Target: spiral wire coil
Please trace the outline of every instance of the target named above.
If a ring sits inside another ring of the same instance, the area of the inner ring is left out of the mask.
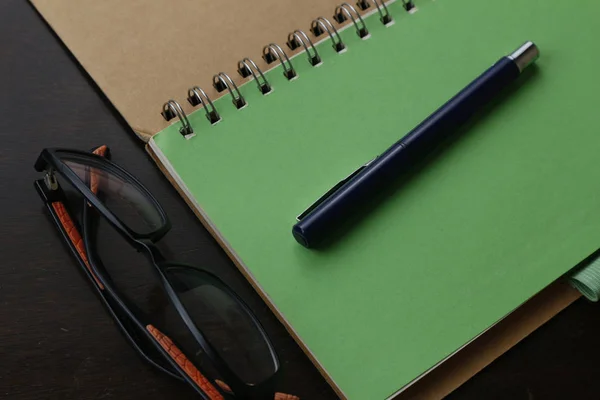
[[[365,22],[356,8],[348,2],[344,2],[335,8],[333,18],[339,25],[347,21],[351,21],[358,36],[363,39],[369,38],[370,34]],[[298,74],[286,52],[277,43],[271,43],[263,47],[262,57],[268,65],[277,61],[281,64],[284,76],[290,81],[296,79]],[[298,29],[288,34],[286,43],[291,51],[303,47],[311,66],[318,66],[323,62],[313,42],[304,31]],[[321,16],[311,21],[310,32],[317,38],[325,33],[329,36],[333,49],[338,53],[344,52],[347,48],[334,24],[327,18]],[[253,77],[260,92],[264,95],[271,93],[273,88],[262,71],[254,61],[246,57],[239,61],[237,65],[237,72],[243,78]],[[232,98],[232,102],[237,109],[245,108],[248,104],[233,79],[223,71],[213,76],[213,85],[216,91],[220,93],[227,90]],[[208,94],[198,86],[194,86],[188,89],[187,100],[194,107],[202,105],[205,109],[206,117],[212,125],[222,120]],[[186,138],[194,136],[194,131],[185,112],[178,102],[172,99],[163,104],[161,115],[168,121],[177,117],[181,123],[179,131]],[[358,0],[356,4],[361,11],[367,10],[374,5],[382,24],[388,26],[392,24],[394,20],[384,0]],[[412,0],[401,0],[403,8],[411,13],[417,10]]]

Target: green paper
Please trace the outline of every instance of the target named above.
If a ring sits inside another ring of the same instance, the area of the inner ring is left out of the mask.
[[[597,127],[600,53],[595,51],[600,33],[598,2],[532,1],[421,0],[416,13],[409,15],[398,1],[388,6],[396,24],[384,28],[376,14],[365,19],[372,37],[361,41],[351,27],[341,33],[349,51],[337,55],[326,40],[317,46],[324,64],[312,68],[303,53],[292,60],[299,79],[286,81],[279,66],[266,74],[275,91],[263,97],[253,81],[240,88],[249,106],[237,111],[228,95],[215,102],[223,121],[211,127],[200,109],[189,117],[197,135],[186,141],[178,132],[178,122],[156,135],[154,146],[160,149],[212,223],[335,382],[350,399],[382,399],[395,392],[485,330],[597,249],[600,242],[600,171],[597,160],[600,149],[600,134]],[[296,243],[290,231],[297,215],[338,181],[391,145],[496,61],[528,40],[534,41],[542,52],[536,68],[454,142],[333,246],[322,251],[308,250]]]
[[[569,278],[569,282],[571,286],[579,290],[581,294],[591,301],[596,302],[600,299],[600,258],[596,258],[584,266],[572,272]]]

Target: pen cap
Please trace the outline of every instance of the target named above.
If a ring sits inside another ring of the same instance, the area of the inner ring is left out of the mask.
[[[528,41],[525,43],[512,53],[508,56],[517,66],[520,72],[521,72],[535,61],[539,56],[539,49],[532,41]]]

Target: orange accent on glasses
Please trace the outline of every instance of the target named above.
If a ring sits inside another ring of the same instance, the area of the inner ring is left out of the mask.
[[[93,151],[93,154],[99,155],[104,157],[108,148],[107,147],[106,145],[101,145],[103,146],[100,146]]]
[[[62,202],[53,202],[52,206],[58,217],[61,224],[65,230],[71,242],[74,246],[96,283],[101,290],[104,290],[104,286],[95,275],[89,263],[83,241],[79,232],[64,205]]]
[[[212,400],[224,400],[223,396],[218,391],[210,382],[191,362],[172,341],[170,338],[165,335],[152,325],[147,325],[147,329],[150,333],[170,356],[185,372],[210,398]]]
[[[206,377],[204,377],[201,373],[171,340],[152,325],[147,325],[147,329],[150,333],[170,356],[203,391],[209,396],[211,400],[225,400],[222,396]],[[300,398],[293,395],[281,393],[275,393],[274,400],[300,400]],[[231,390],[227,384],[217,379],[216,383],[223,389],[231,393]]]
[[[277,392],[279,393],[275,393],[275,395],[274,400],[300,400],[300,398],[296,396],[288,394],[281,393]]]
[[[93,172],[93,168],[92,167],[92,172],[90,176],[90,189],[92,193],[97,194],[98,190],[99,182],[99,178],[97,174]],[[102,145],[94,150],[93,153],[94,154],[104,157],[108,148],[107,147],[106,145]]]

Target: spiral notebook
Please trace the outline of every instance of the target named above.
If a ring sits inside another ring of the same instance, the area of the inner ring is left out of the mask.
[[[154,59],[159,70],[183,69],[182,75],[147,72],[153,59],[146,59],[141,74],[147,81],[149,97],[126,95],[108,77],[100,56],[84,46],[74,32],[92,32],[61,20],[52,1],[34,0],[39,9],[143,139],[150,137],[147,149],[199,217],[341,397],[353,399],[386,398],[401,394],[412,398],[438,398],[448,393],[575,299],[577,294],[559,284],[545,288],[598,248],[600,227],[595,221],[599,191],[594,184],[600,176],[595,161],[600,145],[593,126],[595,92],[588,81],[600,65],[600,56],[590,51],[599,32],[593,17],[600,7],[591,2],[480,2],[473,0],[432,0],[388,2],[361,1],[336,8],[336,1],[310,4],[262,2],[244,5],[202,3],[206,9],[224,17],[210,26],[216,32],[245,31],[232,9],[245,6],[249,20],[272,22],[229,42],[238,47],[229,56],[233,61],[208,71],[205,64],[198,68],[205,79],[192,78],[190,59],[198,56],[188,35],[163,47],[165,60]],[[309,251],[295,243],[290,231],[296,216],[341,179],[393,143],[485,69],[526,40],[536,41],[542,53],[537,68],[454,143],[335,245],[325,251]],[[154,83],[170,95],[149,108],[148,99],[156,96]],[[222,38],[217,34],[206,40],[212,52]],[[260,46],[239,49],[261,39]],[[142,1],[129,9],[141,12]],[[277,18],[267,18],[270,6]],[[270,28],[277,36],[265,37]],[[126,69],[134,80],[134,69]]]

